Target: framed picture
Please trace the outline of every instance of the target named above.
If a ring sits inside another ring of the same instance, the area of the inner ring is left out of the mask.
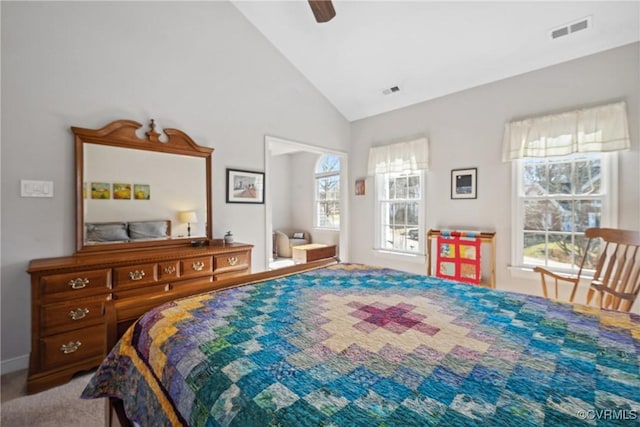
[[[355,180],[355,195],[365,195],[365,184],[366,182],[364,178],[360,178]]]
[[[477,168],[469,168],[467,169],[459,169],[451,171],[451,199],[477,199]]]
[[[91,199],[111,199],[111,183],[91,182]]]
[[[113,199],[120,199],[131,200],[131,184],[125,183],[113,183]]]
[[[257,172],[231,169],[227,168],[226,195],[226,203],[247,203],[260,204],[264,203],[264,173]]]
[[[135,200],[150,200],[150,185],[146,184],[134,184],[133,189],[133,195]]]

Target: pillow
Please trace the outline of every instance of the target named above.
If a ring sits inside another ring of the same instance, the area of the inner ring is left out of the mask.
[[[167,237],[168,232],[167,227],[167,221],[141,221],[137,222],[129,222],[129,237],[134,240],[137,239],[145,239]]]
[[[293,234],[293,238],[296,239],[304,239],[304,232],[294,232]]]
[[[129,239],[126,228],[126,223],[86,223],[86,238],[88,242],[105,242],[128,241]]]

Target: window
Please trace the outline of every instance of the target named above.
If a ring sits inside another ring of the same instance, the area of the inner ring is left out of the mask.
[[[584,232],[588,227],[613,226],[612,195],[616,193],[615,183],[611,178],[611,167],[617,154],[589,153],[547,158],[528,158],[517,160],[515,166],[517,186],[517,212],[514,224],[514,233],[517,243],[514,264],[525,266],[544,266],[553,270],[571,272],[577,271],[582,259],[586,245]],[[599,251],[599,247],[592,247],[592,251],[587,259],[587,268],[592,268]]]
[[[617,185],[617,152],[631,148],[625,101],[609,104],[509,122],[505,126],[503,149],[503,161],[514,161],[514,220],[512,224],[512,264],[516,266],[544,266],[552,270],[573,272],[581,262],[586,244],[583,231],[591,227],[616,227]],[[593,253],[587,255],[586,267],[591,269],[599,248],[593,247]]]
[[[375,249],[383,251],[396,252],[404,254],[424,254],[424,241],[426,233],[424,223],[425,214],[424,209],[424,177],[429,161],[428,141],[424,136],[412,140],[371,148],[369,152],[368,171],[369,175],[375,175]]]
[[[376,191],[377,223],[380,227],[377,231],[377,247],[382,250],[409,253],[424,253],[423,221],[424,215],[423,190],[423,171],[416,171],[408,173],[389,173],[376,175]]]
[[[315,225],[319,228],[332,229],[336,230],[340,228],[340,157],[333,155],[323,155],[319,160],[316,166],[315,175]]]

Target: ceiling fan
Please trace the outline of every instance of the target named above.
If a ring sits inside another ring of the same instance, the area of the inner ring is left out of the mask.
[[[322,23],[330,21],[336,14],[333,6],[331,0],[308,0],[310,6],[315,18],[318,23]]]

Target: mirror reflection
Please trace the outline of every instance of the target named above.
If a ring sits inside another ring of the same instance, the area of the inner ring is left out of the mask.
[[[84,243],[88,245],[153,240],[206,237],[207,208],[206,167],[206,158],[169,153],[141,150],[84,142],[83,157],[83,216]]]

